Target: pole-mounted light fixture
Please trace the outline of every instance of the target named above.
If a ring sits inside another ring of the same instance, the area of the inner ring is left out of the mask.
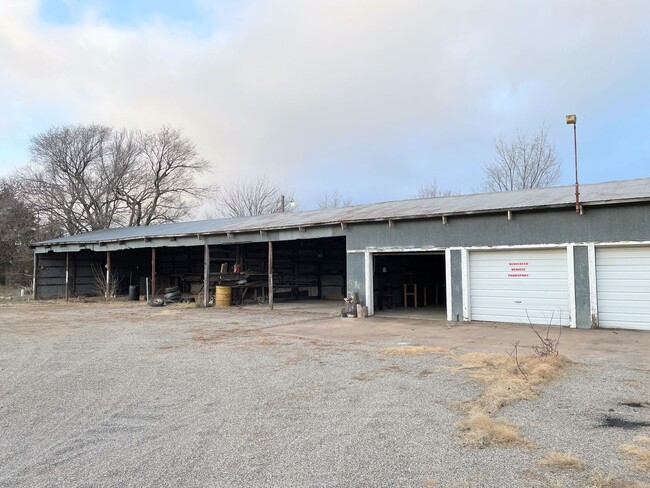
[[[578,168],[577,143],[577,133],[576,126],[577,118],[575,114],[571,115],[566,115],[566,125],[573,125],[574,139],[574,155],[575,177],[575,186],[576,208],[576,213],[579,214],[581,213],[581,208],[579,198]]]

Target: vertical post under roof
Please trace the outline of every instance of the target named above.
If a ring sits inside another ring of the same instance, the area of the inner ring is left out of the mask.
[[[273,276],[273,245],[271,241],[269,241],[268,246],[268,286],[269,308],[273,309],[274,305],[273,301],[274,299]]]
[[[111,252],[107,250],[106,255],[106,283],[105,296],[106,300],[110,300],[111,288]],[[66,283],[67,281],[67,270],[66,272]],[[67,287],[67,282],[66,285]]]
[[[156,293],[156,251],[153,246],[151,249],[152,254],[151,255],[151,300],[153,303]]]
[[[204,284],[203,305],[208,308],[210,295],[209,297],[210,284],[209,280],[210,276],[210,251],[207,242],[204,246]]]

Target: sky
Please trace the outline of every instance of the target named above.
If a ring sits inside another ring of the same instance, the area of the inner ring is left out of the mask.
[[[580,182],[588,183],[650,176],[650,8],[648,0],[491,0],[39,0],[0,0],[0,178],[29,162],[29,138],[55,125],[95,123],[147,130],[169,125],[183,130],[213,167],[206,180],[224,186],[241,179],[268,178],[293,195],[300,209],[315,208],[319,194],[335,192],[361,203],[413,198],[421,185],[436,179],[438,185],[464,194],[482,190],[483,166],[494,159],[494,140],[522,131],[532,135],[545,125],[563,163],[561,184],[573,184],[573,133],[563,116],[577,113]]]

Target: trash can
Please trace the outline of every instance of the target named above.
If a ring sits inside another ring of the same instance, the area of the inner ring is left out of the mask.
[[[129,297],[128,299],[132,301],[138,301],[139,299],[140,291],[140,287],[137,285],[130,285],[129,288]]]

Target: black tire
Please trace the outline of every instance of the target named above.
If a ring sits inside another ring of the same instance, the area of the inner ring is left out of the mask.
[[[165,294],[173,293],[178,291],[179,293],[180,291],[180,290],[179,286],[171,286],[173,287],[169,287],[165,288]]]

